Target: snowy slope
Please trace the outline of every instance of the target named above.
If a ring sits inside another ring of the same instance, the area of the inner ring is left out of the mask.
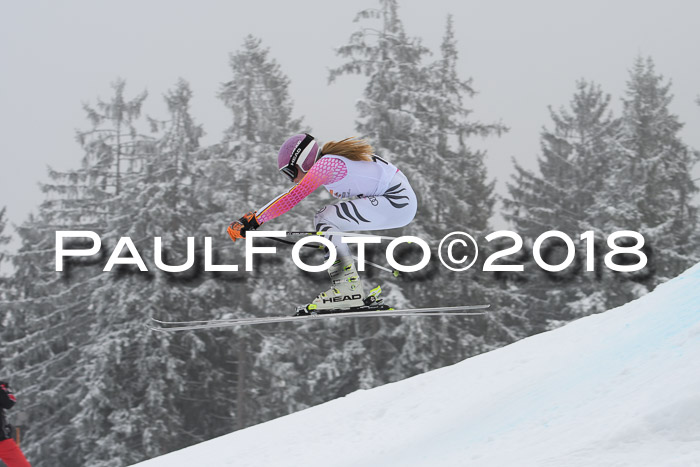
[[[230,466],[466,466],[474,467],[535,466],[700,466],[700,264],[641,299],[602,314],[584,318],[559,329],[530,338],[446,368],[349,396],[139,464],[143,467]]]

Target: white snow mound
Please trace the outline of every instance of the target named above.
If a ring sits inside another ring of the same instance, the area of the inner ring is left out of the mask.
[[[448,367],[374,389],[352,393],[345,397],[138,464],[142,467],[239,466],[320,466],[467,466],[471,467],[540,466],[616,466],[700,466],[700,264],[640,299],[604,313],[587,317],[555,330],[532,337]]]

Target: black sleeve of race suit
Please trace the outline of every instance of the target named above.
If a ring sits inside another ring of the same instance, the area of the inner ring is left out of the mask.
[[[0,382],[0,408],[5,409],[10,409],[15,405],[16,401],[15,397],[10,389],[8,384],[4,382]]]

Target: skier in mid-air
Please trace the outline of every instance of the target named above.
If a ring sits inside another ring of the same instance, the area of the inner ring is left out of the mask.
[[[349,138],[336,142],[328,142],[321,148],[310,134],[298,134],[287,139],[278,152],[278,169],[296,184],[288,191],[277,197],[256,211],[249,212],[229,226],[227,230],[233,241],[245,237],[246,231],[257,229],[264,223],[285,213],[322,185],[335,197],[344,201],[321,208],[314,217],[315,232],[331,231],[346,232],[361,230],[381,230],[401,227],[410,223],[416,214],[417,202],[416,196],[405,175],[395,166],[374,154],[373,148],[363,139]],[[337,251],[337,259],[328,270],[331,280],[330,289],[318,295],[306,308],[311,309],[353,308],[365,305],[366,295],[348,246],[337,234],[330,237]]]

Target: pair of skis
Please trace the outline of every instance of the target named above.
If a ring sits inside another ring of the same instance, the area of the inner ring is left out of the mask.
[[[329,318],[352,318],[418,316],[422,317],[431,316],[475,316],[487,314],[485,310],[491,305],[472,305],[449,307],[440,307],[405,309],[395,309],[383,304],[375,297],[363,306],[352,309],[326,309],[300,312],[293,316],[256,317],[190,321],[165,321],[153,318],[148,326],[152,331],[169,332],[205,329],[212,329],[263,324],[295,322],[301,322]],[[295,231],[286,233],[287,237],[297,238],[314,235],[349,235],[343,232],[314,232]],[[398,271],[365,261],[365,263],[398,276]],[[269,239],[292,245],[296,242],[274,237]],[[352,236],[374,236],[372,235],[353,233]],[[393,240],[394,237],[379,236],[383,239]],[[377,295],[381,289],[377,288]]]
[[[212,329],[251,325],[294,322],[300,322],[330,318],[354,318],[411,316],[415,317],[436,316],[475,316],[487,314],[485,310],[491,305],[475,305],[448,307],[418,308],[412,309],[392,309],[387,307],[374,309],[348,310],[320,310],[308,315],[240,318],[193,321],[164,321],[153,318],[149,328],[154,331],[169,332],[205,329]]]

